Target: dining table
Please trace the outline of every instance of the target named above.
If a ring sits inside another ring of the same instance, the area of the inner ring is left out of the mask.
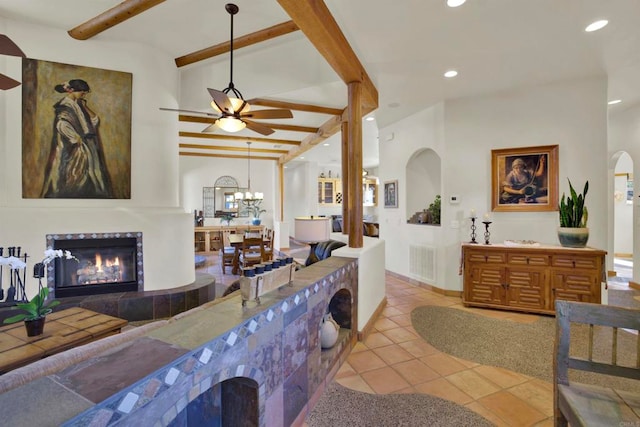
[[[240,267],[239,263],[240,253],[244,240],[245,234],[243,233],[236,233],[234,234],[229,234],[229,244],[235,248],[234,257],[232,263],[232,274],[236,275],[240,275]],[[263,235],[260,233],[250,233],[246,235],[248,237],[259,237]],[[270,240],[265,238],[263,243],[266,245],[270,243]]]

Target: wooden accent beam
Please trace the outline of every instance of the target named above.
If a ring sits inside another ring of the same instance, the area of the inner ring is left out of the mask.
[[[225,151],[248,152],[248,148],[229,146],[216,146],[197,144],[186,144],[180,143],[179,148],[199,149],[214,150]],[[285,150],[266,149],[258,148],[254,148],[250,150],[253,153],[258,153],[280,154],[285,154],[289,151]]]
[[[219,134],[215,134],[194,132],[187,132],[179,131],[179,137],[189,137],[194,138],[213,139],[228,140],[239,141],[248,142],[246,141],[277,144],[294,145],[301,145],[300,141],[287,140],[283,139],[265,138],[259,137],[237,136]]]
[[[320,106],[309,104],[297,103],[273,100],[262,98],[256,98],[246,101],[252,106],[256,105],[277,108],[289,109],[291,110],[325,114],[332,115],[341,115],[344,109],[333,108]]]
[[[339,116],[334,116],[320,126],[319,130],[314,134],[307,136],[297,148],[292,150],[287,154],[280,158],[279,164],[284,164],[294,159],[336,133],[341,129],[342,118]]]
[[[353,51],[340,28],[324,2],[320,0],[277,0],[279,3],[328,63],[340,77],[344,83],[362,82],[362,115],[374,110],[378,107],[378,92],[376,88],[356,55]]]
[[[165,1],[166,0],[124,0],[123,2],[95,17],[83,23],[68,31],[68,34],[73,38],[79,40],[86,40],[151,8]]]
[[[343,222],[342,227],[342,233],[347,235],[350,222],[348,200],[349,200],[349,187],[347,183],[350,181],[349,168],[349,146],[348,141],[349,129],[349,125],[348,121],[344,120],[341,125],[341,158],[342,178],[343,186],[342,188],[343,192],[342,215]]]
[[[348,188],[348,196],[349,226],[348,235],[349,247],[355,248],[359,248],[363,247],[363,221],[362,172],[362,115],[361,108],[362,84],[359,82],[353,82],[348,85],[349,100],[348,113],[348,173],[349,181],[347,182]]]
[[[273,129],[280,130],[299,132],[308,133],[315,133],[320,129],[317,127],[303,126],[271,123],[259,122],[262,124]],[[199,123],[208,124],[212,124],[216,119],[216,118],[185,115],[178,115],[178,120],[182,122]]]
[[[180,151],[178,155],[183,156],[208,157],[219,158],[226,158],[245,159],[248,157],[243,155],[224,154],[208,153],[188,152],[184,152]],[[276,157],[265,157],[267,156],[259,157],[253,157],[252,155],[251,160],[267,160],[276,161],[280,158]]]
[[[234,50],[252,45],[274,38],[294,32],[299,30],[298,26],[292,21],[287,21],[234,39]],[[176,67],[182,67],[188,65],[226,53],[230,51],[230,42],[225,42],[202,49],[177,58],[175,59]]]

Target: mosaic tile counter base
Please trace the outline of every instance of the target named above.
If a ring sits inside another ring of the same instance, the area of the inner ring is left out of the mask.
[[[297,272],[293,286],[285,286],[262,297],[261,305],[249,302],[243,309],[240,295],[234,295],[216,304],[195,309],[121,348],[68,368],[43,379],[53,383],[44,395],[29,398],[29,407],[37,407],[40,399],[49,404],[56,400],[60,413],[41,414],[40,423],[29,420],[31,426],[54,424],[57,415],[65,426],[140,426],[227,425],[249,420],[250,424],[265,426],[290,426],[304,419],[308,403],[318,392],[348,354],[355,340],[355,329],[343,328],[337,346],[328,350],[320,350],[319,330],[322,318],[336,293],[347,296],[350,324],[356,324],[358,266],[356,260],[332,257]],[[28,384],[4,394],[17,398],[27,390],[34,391]],[[7,396],[0,395],[0,405]],[[74,412],[88,407],[83,413]]]

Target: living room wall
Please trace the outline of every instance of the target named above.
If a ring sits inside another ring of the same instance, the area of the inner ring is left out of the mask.
[[[511,90],[506,92],[451,101],[420,112],[380,131],[380,181],[399,179],[399,209],[380,209],[381,237],[387,241],[386,264],[388,270],[410,277],[409,262],[409,245],[423,245],[434,247],[437,253],[437,275],[433,285],[448,290],[462,290],[462,280],[458,273],[460,264],[460,243],[470,239],[469,211],[474,208],[481,217],[486,212],[492,213],[491,242],[498,243],[508,239],[531,239],[546,244],[558,245],[556,230],[558,223],[557,212],[495,212],[491,211],[491,149],[552,145],[559,145],[559,192],[568,191],[567,177],[580,189],[588,179],[590,186],[587,204],[589,208],[590,246],[607,250],[607,81],[605,77],[593,77]],[[442,227],[407,225],[406,198],[411,196],[407,191],[405,169],[408,160],[415,152],[425,148],[432,148],[442,158]],[[460,204],[449,204],[449,195],[459,195]],[[388,141],[386,136],[392,134],[394,139]]]
[[[145,290],[165,289],[189,284],[195,280],[193,245],[192,216],[179,206],[178,152],[177,123],[157,108],[161,106],[177,108],[178,74],[173,59],[164,52],[129,42],[104,42],[99,36],[86,41],[73,40],[64,29],[51,28],[0,18],[0,32],[9,36],[25,53],[29,58],[127,72],[133,74],[131,156],[131,200],[68,199],[23,199],[21,190],[22,92],[20,87],[0,92],[0,230],[0,246],[19,246],[30,255],[28,269],[40,259],[45,247],[45,234],[142,231],[143,235]],[[21,58],[0,57],[0,71],[21,82]],[[27,280],[27,294],[32,297],[38,284],[34,280]]]

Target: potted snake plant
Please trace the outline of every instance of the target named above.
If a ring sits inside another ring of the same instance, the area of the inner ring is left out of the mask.
[[[586,246],[589,236],[589,230],[587,226],[588,216],[588,212],[585,201],[589,186],[588,179],[586,182],[582,193],[578,194],[568,179],[570,192],[569,196],[562,195],[560,202],[559,211],[560,226],[558,228],[558,236],[561,246],[568,247],[581,248]]]

